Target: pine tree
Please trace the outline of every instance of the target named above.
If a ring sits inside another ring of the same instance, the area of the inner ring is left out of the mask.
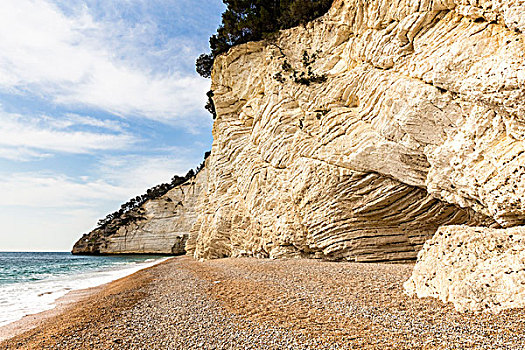
[[[332,4],[333,0],[222,0],[228,9],[222,14],[222,23],[215,34],[210,39],[211,54],[203,54],[197,59],[196,66],[197,72],[208,79],[211,75],[211,70],[215,57],[227,51],[233,46],[251,41],[257,41],[269,36],[281,29],[290,28],[310,21],[326,13]]]

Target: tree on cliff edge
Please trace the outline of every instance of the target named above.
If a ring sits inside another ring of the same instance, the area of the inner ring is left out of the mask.
[[[196,65],[197,72],[205,78],[209,78],[215,57],[236,45],[252,41],[260,40],[282,29],[290,28],[310,21],[326,13],[332,4],[334,0],[222,0],[228,9],[222,14],[222,23],[215,34],[210,39],[211,54],[202,54],[197,60]]]

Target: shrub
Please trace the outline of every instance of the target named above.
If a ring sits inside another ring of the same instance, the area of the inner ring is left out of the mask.
[[[211,72],[214,60],[212,55],[210,54],[202,54],[197,58],[196,63],[196,69],[198,73],[202,76],[206,78],[210,78],[211,76]]]
[[[114,213],[108,214],[105,218],[98,221],[96,229],[104,230],[106,235],[110,235],[117,231],[119,227],[133,221],[142,219],[139,208],[148,200],[159,198],[175,187],[178,186],[195,177],[204,167],[206,159],[210,156],[211,152],[206,152],[204,155],[204,161],[198,166],[196,170],[190,169],[185,176],[174,175],[170,183],[164,183],[148,189],[145,194],[136,197],[121,205],[120,209]],[[132,215],[127,215],[132,212]]]
[[[211,90],[207,92],[207,94],[208,100],[205,106],[205,109],[211,114],[212,114],[213,119],[216,119],[217,116],[215,106],[213,99],[214,94],[212,90]]]
[[[222,0],[228,9],[222,14],[222,23],[215,34],[210,39],[211,54],[203,54],[197,60],[196,64],[197,72],[208,79],[211,74],[211,67],[215,58],[220,54],[225,52],[233,46],[251,41],[261,40],[270,36],[279,30],[289,28],[306,23],[326,13],[332,4],[334,0]]]

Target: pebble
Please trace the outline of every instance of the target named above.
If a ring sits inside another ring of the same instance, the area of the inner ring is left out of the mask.
[[[140,288],[141,297],[132,307],[114,311],[111,324],[94,324],[80,335],[72,331],[45,346],[35,347],[29,342],[3,348],[32,349],[194,349],[217,350],[240,349],[275,350],[279,349],[308,350],[363,349],[525,349],[525,310],[513,310],[498,315],[486,314],[457,313],[451,305],[446,305],[437,300],[410,298],[403,293],[402,284],[410,275],[413,264],[368,264],[323,262],[312,260],[261,260],[245,258],[207,261],[200,263],[187,257],[170,260],[149,270],[153,280]]]

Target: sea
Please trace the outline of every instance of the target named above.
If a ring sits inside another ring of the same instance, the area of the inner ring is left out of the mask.
[[[165,257],[144,255],[136,256],[80,256],[62,252],[56,253],[16,253],[0,252],[0,327],[18,320],[26,316],[55,308],[56,300],[71,291],[93,287],[110,282],[156,264],[166,259]]]

